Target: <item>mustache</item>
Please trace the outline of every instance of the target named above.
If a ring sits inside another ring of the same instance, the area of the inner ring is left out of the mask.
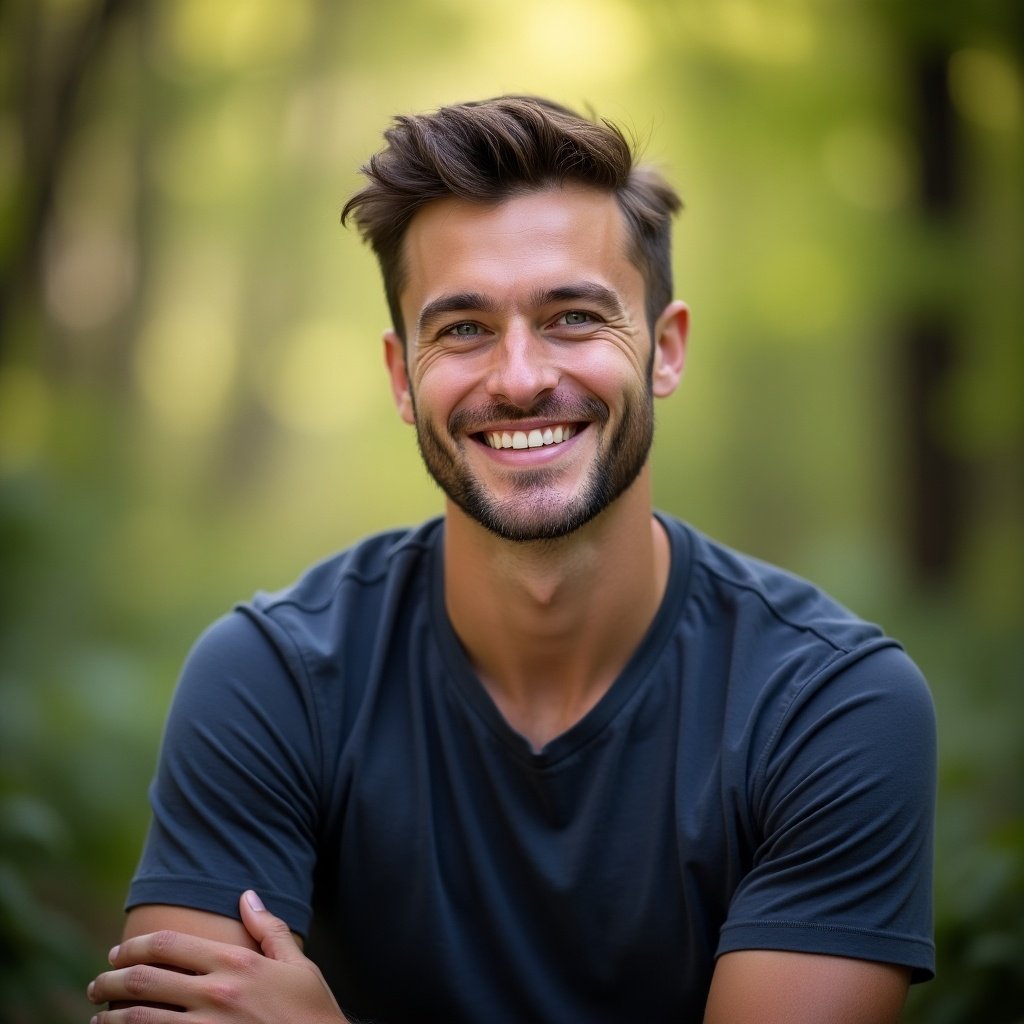
[[[609,419],[610,411],[606,404],[594,396],[569,396],[552,393],[542,398],[529,408],[498,402],[478,407],[458,410],[451,415],[448,421],[448,430],[453,435],[479,433],[495,422],[512,422],[530,419],[541,419],[553,422],[568,422],[591,421],[603,424]]]

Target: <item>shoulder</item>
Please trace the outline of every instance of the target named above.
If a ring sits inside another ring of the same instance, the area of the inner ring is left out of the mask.
[[[289,735],[278,743],[281,748],[316,747],[332,751],[357,712],[376,651],[389,648],[396,638],[395,614],[387,609],[409,606],[408,592],[428,576],[429,554],[441,541],[440,523],[436,519],[414,529],[376,534],[311,567],[293,584],[274,593],[260,592],[217,620],[205,630],[190,650],[176,688],[167,734],[191,737],[194,729],[216,733],[210,722],[232,723],[223,732],[259,734],[261,729]]]
[[[292,584],[275,592],[261,591],[210,625],[198,639],[188,657],[179,690],[191,679],[199,679],[203,685],[190,687],[208,700],[216,700],[230,684],[249,694],[295,692],[304,702],[313,694],[335,691],[337,681],[359,679],[374,650],[393,637],[396,609],[409,605],[409,593],[422,593],[430,576],[431,553],[442,543],[441,520],[431,520],[416,528],[378,533],[312,566]],[[419,608],[427,602],[415,600],[411,603]]]
[[[441,519],[433,519],[417,527],[374,534],[310,567],[293,584],[274,592],[261,591],[236,608],[286,654],[296,653],[302,656],[332,655],[333,647],[348,635],[363,636],[376,635],[388,605],[394,605],[411,591],[427,587],[433,553],[441,547],[443,532]]]
[[[906,702],[928,713],[931,697],[919,670],[897,641],[877,624],[862,618],[815,584],[793,573],[718,543],[686,524],[668,520],[674,544],[688,552],[689,578],[681,619],[683,637],[704,678],[717,678],[723,688],[722,697],[735,711],[756,708],[777,724],[780,716],[793,711],[814,694],[825,693],[830,704],[843,699],[844,694],[871,692],[884,701]]]
[[[265,614],[283,614],[289,608],[309,613],[316,613],[337,600],[340,593],[347,589],[370,590],[380,587],[395,575],[406,575],[413,570],[439,545],[442,532],[440,519],[433,519],[415,528],[387,531],[372,535],[310,567],[291,585],[273,592],[259,591],[247,606]]]
[[[770,628],[770,634],[779,633],[794,639],[802,634],[808,642],[815,638],[824,645],[839,651],[848,651],[885,635],[879,626],[863,619],[814,583],[792,572],[734,549],[712,539],[690,526],[680,523],[679,528],[687,535],[691,556],[691,594],[697,600],[711,603],[719,612],[726,612],[738,622],[755,621]]]

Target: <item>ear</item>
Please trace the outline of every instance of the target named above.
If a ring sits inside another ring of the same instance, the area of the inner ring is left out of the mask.
[[[388,369],[393,397],[400,416],[408,424],[413,424],[415,420],[413,404],[406,366],[405,347],[401,339],[394,330],[389,329],[383,335],[385,361]]]
[[[675,391],[681,379],[685,365],[689,327],[689,309],[683,301],[675,300],[668,305],[659,317],[655,325],[653,343],[655,347],[652,374],[652,390],[655,397],[667,397]]]

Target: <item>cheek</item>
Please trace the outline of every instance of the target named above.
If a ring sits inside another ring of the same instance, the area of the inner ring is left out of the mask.
[[[635,358],[615,349],[599,353],[592,353],[580,361],[580,365],[567,368],[566,377],[572,379],[577,385],[613,405],[618,394],[643,391],[648,385],[648,371],[645,363],[638,363]]]
[[[632,379],[646,381],[652,348],[651,341],[647,332],[631,328],[622,328],[601,333],[579,348],[579,371],[582,376],[598,378],[608,382],[617,380],[620,386]]]
[[[439,364],[422,367],[422,372],[417,373],[413,386],[417,413],[445,420],[458,408],[472,404],[472,400],[480,378],[465,369],[452,365]]]

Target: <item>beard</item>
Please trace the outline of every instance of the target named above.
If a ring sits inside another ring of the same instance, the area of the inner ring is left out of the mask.
[[[568,498],[556,488],[560,471],[556,466],[510,472],[511,496],[497,500],[473,475],[459,449],[479,442],[470,436],[490,422],[535,418],[555,422],[587,422],[586,430],[604,431],[611,414],[606,404],[595,397],[565,399],[551,393],[529,410],[498,403],[485,408],[456,411],[448,422],[446,439],[429,420],[420,417],[413,401],[418,444],[428,472],[445,494],[476,522],[503,539],[518,542],[550,540],[566,536],[590,522],[632,485],[648,459],[654,432],[653,393],[649,385],[625,396],[621,421],[610,436],[599,439],[599,450],[581,486]]]

